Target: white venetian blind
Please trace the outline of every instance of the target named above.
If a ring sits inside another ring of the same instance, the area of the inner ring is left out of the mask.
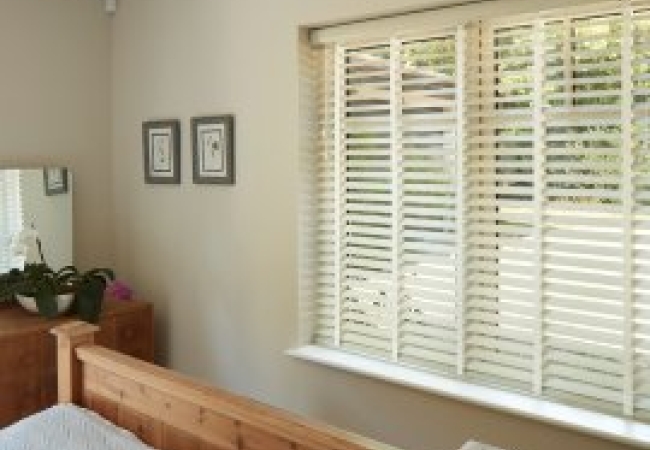
[[[544,70],[544,177],[542,253],[545,285],[543,300],[544,363],[543,386],[549,396],[589,403],[606,410],[620,411],[624,400],[626,362],[625,317],[626,300],[631,294],[628,287],[626,262],[631,256],[627,234],[629,230],[629,196],[631,147],[623,121],[630,118],[627,99],[632,95],[624,75],[629,69],[629,55],[624,57],[622,45],[631,24],[625,24],[621,11],[548,22],[544,23],[545,58],[548,62]]]
[[[461,111],[459,100],[463,72],[458,67],[459,62],[458,53],[462,52],[463,32],[460,30],[397,43],[398,71],[398,84],[396,88],[396,177],[395,198],[399,203],[394,251],[398,275],[393,278],[397,293],[396,318],[396,359],[405,363],[446,371],[455,371],[458,356],[457,315],[460,212],[463,204],[458,199],[460,179],[458,171],[459,140],[461,133],[458,118]]]
[[[318,53],[322,65],[318,175],[318,278],[315,332],[316,341],[386,357],[453,370],[456,365],[456,307],[458,187],[457,178],[458,133],[456,32],[403,40],[392,40],[353,46],[328,47]]]
[[[307,293],[314,304],[306,305],[311,311],[311,326],[307,327],[311,332],[311,337],[318,344],[329,346],[339,345],[335,338],[339,333],[338,313],[340,301],[339,288],[340,265],[338,261],[340,257],[339,230],[339,205],[337,201],[340,196],[340,178],[338,174],[341,154],[335,151],[339,125],[335,123],[334,111],[338,107],[337,82],[334,78],[335,59],[333,49],[329,48],[313,54],[309,62],[315,68],[312,72],[316,82],[314,89],[317,101],[315,158],[314,157],[313,179],[316,189],[312,191],[314,207],[308,209],[313,230],[309,232],[313,248],[309,253],[314,262],[308,262],[313,276],[308,284],[314,291]]]
[[[22,228],[22,212],[20,196],[20,179],[19,170],[8,169],[0,171],[0,273],[1,273],[19,265],[19,261],[13,256],[11,249],[11,243],[13,238]]]
[[[650,11],[647,2],[625,1],[516,17],[492,18],[441,31],[388,36],[383,40],[335,44],[312,50],[318,65],[319,128],[315,185],[315,274],[311,319],[312,342],[464,379],[615,414],[650,420]]]
[[[633,341],[632,352],[634,376],[632,380],[633,385],[635,413],[646,420],[650,420],[650,8],[645,7],[635,11],[635,25],[632,30],[632,87],[633,91],[632,104],[632,142],[634,159],[633,210],[633,257],[631,270],[633,283],[631,319],[633,323],[630,339]]]
[[[476,33],[477,38],[472,43],[468,97],[468,119],[467,172],[468,190],[467,234],[466,351],[465,369],[468,377],[519,388],[531,387],[533,368],[536,304],[535,266],[536,258],[534,190],[534,155],[535,151],[534,108],[535,63],[534,32],[529,23],[503,27],[482,26]]]
[[[338,103],[336,113],[339,130],[336,145],[339,156],[340,184],[339,209],[341,214],[339,227],[340,239],[340,281],[338,291],[340,298],[339,322],[340,326],[339,341],[345,347],[388,357],[391,351],[391,305],[393,301],[392,276],[392,241],[395,206],[392,189],[393,151],[391,130],[393,114],[392,109],[392,88],[396,74],[392,69],[390,43],[378,43],[360,47],[336,48],[335,65],[338,72]]]

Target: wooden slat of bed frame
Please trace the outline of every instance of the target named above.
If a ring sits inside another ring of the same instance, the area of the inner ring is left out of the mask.
[[[97,412],[111,421],[133,432],[145,442],[161,450],[398,450],[382,443],[307,420],[252,400],[210,387],[170,371],[95,345],[83,344],[89,340],[78,337],[85,332],[92,333],[92,329],[79,327],[56,332],[60,344],[68,334],[81,346],[74,346],[74,360],[69,363],[81,366],[80,370],[69,369],[71,384],[79,384],[78,388],[62,388],[63,392],[80,392],[79,403]],[[70,360],[64,353],[59,361]],[[70,345],[60,345],[60,349],[69,349]]]
[[[139,436],[144,441],[162,450],[193,448],[199,449],[238,450],[238,435],[237,422],[223,415],[207,410],[152,387],[137,383],[104,370],[88,365],[84,370],[83,406],[96,411],[111,421]]]

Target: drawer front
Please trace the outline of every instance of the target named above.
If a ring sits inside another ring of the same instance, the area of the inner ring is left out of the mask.
[[[46,341],[43,336],[36,334],[17,338],[6,339],[0,342],[0,367],[16,369],[10,370],[0,371],[0,383],[12,380],[17,377],[23,378],[24,377],[37,376],[43,369],[45,362],[45,349]]]
[[[5,334],[0,341],[0,367],[7,370],[0,370],[0,428],[28,415],[52,405],[56,400],[57,391],[56,376],[56,348],[54,336],[49,333],[50,323],[40,328],[35,327],[31,316],[24,319],[22,314],[14,314],[13,309],[8,309],[3,313],[13,322],[20,324],[23,319],[26,325],[35,328],[29,332],[17,326],[15,334]],[[138,302],[132,304],[109,308],[100,321],[100,331],[96,337],[96,343],[148,361],[153,360],[153,310],[150,304]],[[54,321],[53,326],[68,319],[75,320],[73,316]]]
[[[42,376],[43,395],[45,406],[51,406],[57,402],[58,394],[57,378],[57,374],[56,370],[48,369]]]
[[[95,342],[100,345],[108,348],[115,349],[116,347],[116,322],[115,318],[107,318],[102,320],[99,324],[100,328],[99,332],[95,336]]]
[[[16,379],[0,383],[0,395],[2,399],[0,406],[0,426],[7,425],[19,419],[35,413],[48,406],[46,402],[45,393],[41,377],[37,375],[35,376],[22,376]]]
[[[45,367],[48,363],[49,337],[46,333],[34,333],[6,338],[0,341],[0,368],[10,368],[10,370],[0,370],[0,426],[8,425],[19,419],[39,411],[47,406],[45,393],[44,378]]]
[[[115,324],[115,344],[117,350],[123,353],[148,361],[152,361],[153,357],[153,327],[151,309],[143,309],[143,310],[116,317]]]

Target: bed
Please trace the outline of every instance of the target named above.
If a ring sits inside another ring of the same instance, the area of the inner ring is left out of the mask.
[[[94,344],[94,337],[98,327],[82,322],[72,322],[53,329],[57,342],[57,358],[59,406],[22,421],[3,431],[5,449],[40,448],[22,444],[8,445],[12,438],[19,443],[26,436],[38,436],[36,428],[43,428],[42,444],[52,449],[57,435],[55,425],[63,419],[70,429],[57,432],[63,436],[67,433],[83,434],[89,424],[84,418],[76,416],[82,411],[73,404],[93,411],[90,422],[95,421],[100,428],[118,426],[131,432],[143,442],[159,450],[396,450],[394,447],[289,414],[278,409],[202,384],[166,369],[133,358]],[[120,432],[112,438],[118,439],[118,444],[107,444],[108,438],[91,438],[93,445],[80,447],[89,450],[134,449],[147,448],[139,443],[127,446],[125,439],[135,440],[131,434]]]

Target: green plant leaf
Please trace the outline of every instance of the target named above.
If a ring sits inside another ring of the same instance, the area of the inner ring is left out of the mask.
[[[103,279],[105,283],[106,283],[115,279],[114,271],[108,268],[96,268],[90,270],[83,275],[84,278],[98,277]]]
[[[82,320],[92,323],[98,322],[101,310],[106,283],[103,277],[99,276],[84,277],[84,279],[77,287],[76,296],[76,301],[77,313]]]
[[[43,285],[42,288],[37,291],[34,296],[36,304],[40,314],[47,318],[53,318],[57,316],[58,310],[55,294],[49,286]]]
[[[73,266],[66,266],[57,271],[55,275],[57,280],[61,283],[66,283],[72,280],[79,278],[80,274],[77,268]]]

